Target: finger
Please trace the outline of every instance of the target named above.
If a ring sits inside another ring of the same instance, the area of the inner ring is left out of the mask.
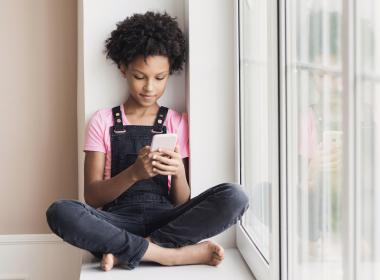
[[[341,162],[342,161],[334,161],[336,162],[332,162],[325,164],[323,164],[322,167],[324,171],[335,171],[342,165]]]
[[[142,157],[148,161],[150,160],[149,156],[149,152],[147,152],[143,154]]]
[[[159,169],[153,168],[153,171],[157,173],[157,174],[164,175],[174,175],[174,172],[168,171],[164,171]]]
[[[173,159],[162,156],[157,155],[152,158],[152,159],[161,163],[168,165],[174,166],[178,166],[178,163],[176,159]]]
[[[334,168],[340,164],[337,162],[330,162],[332,163],[323,164],[322,167],[324,170],[330,170],[328,169]]]
[[[155,168],[159,169],[163,171],[174,171],[176,170],[176,166],[172,166],[164,164],[161,163],[157,161],[153,161],[152,164],[154,167]]]
[[[177,143],[174,151],[177,153],[180,153],[180,148],[178,144]]]
[[[153,176],[151,177],[161,174],[157,172],[157,169],[153,168],[152,169],[152,173],[154,173],[150,176]]]
[[[339,160],[342,158],[342,155],[337,153],[334,153],[330,154],[324,155],[321,157],[323,162],[329,162]]]
[[[159,149],[159,152],[163,152],[162,153],[171,157],[178,157],[178,153],[174,152],[176,151],[171,151],[164,149]]]
[[[144,155],[146,155],[150,150],[150,146],[145,146],[139,150],[139,154]]]
[[[149,156],[150,159],[154,159],[158,157],[156,156],[162,156],[163,154],[163,153],[156,151],[152,152],[150,152],[148,156]]]

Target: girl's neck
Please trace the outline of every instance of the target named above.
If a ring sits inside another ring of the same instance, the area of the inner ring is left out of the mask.
[[[137,117],[142,117],[147,116],[153,114],[155,115],[157,112],[159,108],[159,105],[156,103],[148,107],[145,107],[141,106],[132,99],[134,98],[129,97],[125,103],[123,104],[124,108],[124,111],[126,115],[133,115]]]

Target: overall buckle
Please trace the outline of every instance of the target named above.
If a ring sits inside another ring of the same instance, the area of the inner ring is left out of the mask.
[[[114,129],[114,133],[121,134],[126,132],[126,130],[125,129],[121,130]]]

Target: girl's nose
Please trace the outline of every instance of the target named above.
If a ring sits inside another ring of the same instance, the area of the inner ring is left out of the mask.
[[[149,92],[153,90],[153,87],[151,82],[148,82],[148,84],[147,82],[143,88],[145,91]]]

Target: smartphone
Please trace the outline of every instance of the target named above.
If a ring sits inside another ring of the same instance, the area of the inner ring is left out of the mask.
[[[155,134],[153,137],[151,145],[151,151],[157,151],[159,147],[160,148],[172,151],[176,150],[175,149],[176,144],[177,140],[177,135],[172,133],[168,133],[170,134]]]
[[[342,146],[342,138],[343,132],[338,130],[328,130],[323,132],[323,145],[328,149],[330,148],[333,143],[337,146],[340,147]]]

